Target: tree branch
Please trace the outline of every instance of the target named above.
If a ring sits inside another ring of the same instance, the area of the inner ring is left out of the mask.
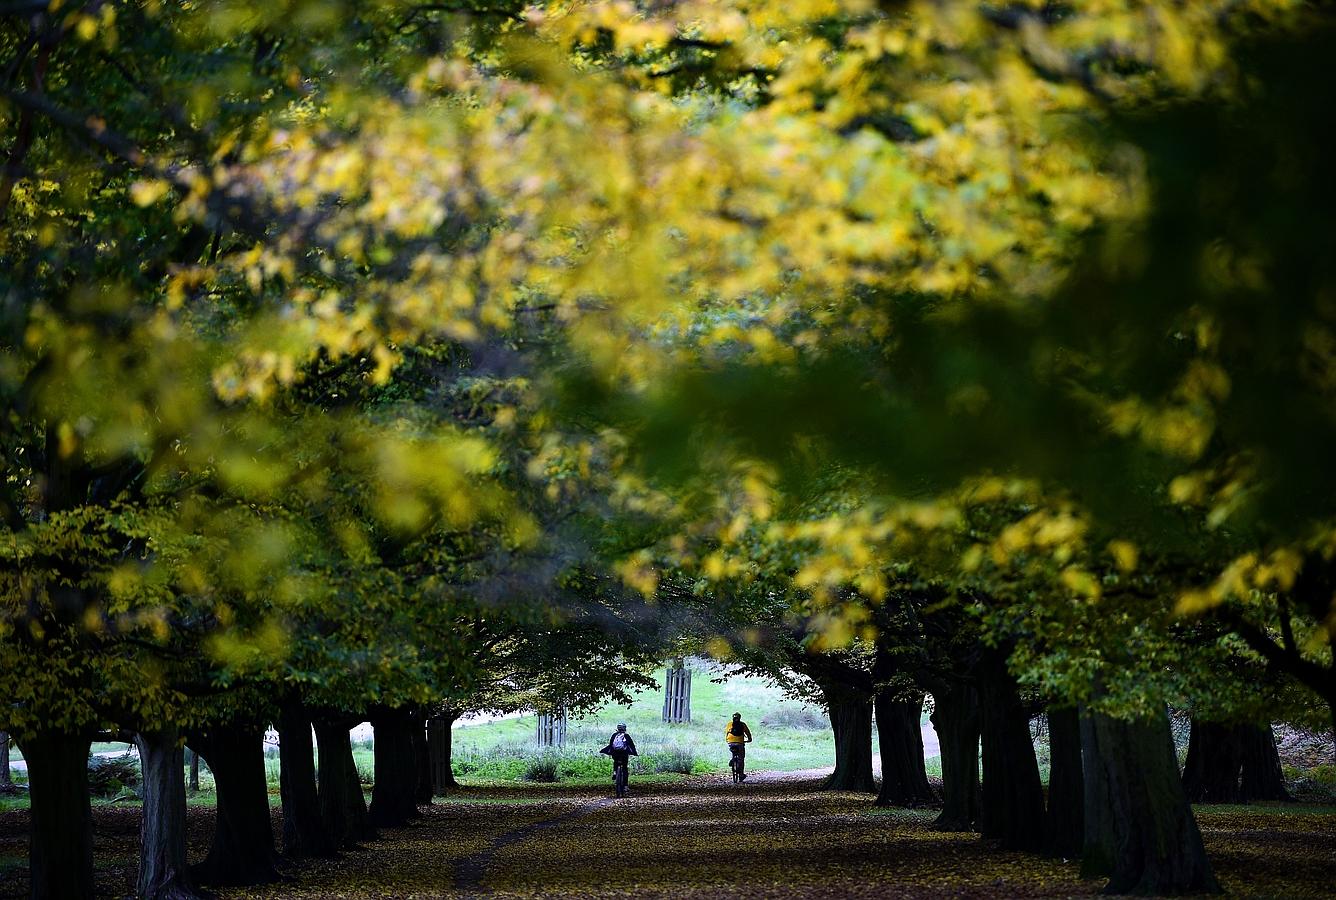
[[[1235,611],[1223,609],[1216,611],[1216,616],[1226,624],[1256,652],[1263,657],[1274,670],[1289,674],[1325,698],[1336,697],[1336,669],[1328,669],[1299,655],[1297,651],[1292,653],[1276,643],[1262,628],[1245,619]]]

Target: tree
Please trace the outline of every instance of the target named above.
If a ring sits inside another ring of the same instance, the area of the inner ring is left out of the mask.
[[[312,717],[298,697],[290,697],[281,702],[277,720],[280,756],[280,791],[283,811],[282,844],[285,856],[294,857],[332,855],[336,849],[335,837],[327,832],[321,819],[312,740]]]
[[[979,821],[983,836],[999,839],[1004,847],[1035,852],[1042,848],[1044,841],[1044,795],[1029,726],[1031,710],[1022,699],[1017,681],[1007,670],[1006,653],[993,650],[985,655],[980,667],[980,687],[982,767],[982,798]]]
[[[1047,719],[1050,753],[1050,768],[1045,825],[1045,849],[1048,854],[1063,859],[1081,858],[1084,846],[1085,826],[1084,769],[1079,710],[1069,706],[1049,706]]]
[[[7,733],[0,731],[0,793],[8,794],[13,792],[17,789],[13,783],[10,768],[10,739]]]
[[[166,900],[187,900],[198,896],[187,863],[187,850],[185,838],[186,794],[182,774],[184,759],[181,737],[174,728],[163,732],[137,734],[135,740],[143,778],[143,810],[141,814],[141,860],[136,891],[140,898],[162,898]]]
[[[1087,731],[1090,739],[1083,742],[1087,791],[1086,821],[1099,823],[1104,827],[1088,831],[1083,873],[1109,875],[1108,891],[1120,893],[1144,893],[1163,890],[1166,884],[1182,891],[1219,893],[1220,889],[1207,860],[1200,834],[1185,797],[1165,711],[1144,720],[1120,720],[1096,712]],[[1174,798],[1176,802],[1163,802],[1166,796]]]

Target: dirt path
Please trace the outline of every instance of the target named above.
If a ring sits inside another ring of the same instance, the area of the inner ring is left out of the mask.
[[[758,774],[742,786],[717,776],[660,784],[632,783],[630,798],[612,801],[606,789],[531,785],[497,788],[467,788],[434,803],[409,827],[383,830],[379,839],[334,860],[309,860],[290,866],[284,883],[219,892],[219,898],[450,898],[615,897],[716,899],[720,897],[1071,897],[1097,894],[1102,883],[1079,880],[1076,864],[1001,851],[974,835],[932,831],[933,810],[873,809],[870,795],[819,791],[821,771]],[[1315,807],[1199,807],[1201,830],[1221,881],[1234,897],[1327,897],[1336,878],[1336,810]],[[98,890],[104,897],[133,895],[139,809],[96,807],[94,813]],[[0,899],[26,897],[27,811],[0,813]],[[191,807],[188,823],[192,861],[202,857],[212,833],[213,810]],[[274,811],[275,833],[281,833],[279,811]]]
[[[96,758],[104,758],[119,757],[128,753],[137,759],[137,751],[132,744],[129,750],[103,751],[90,755]],[[10,766],[13,771],[27,773],[27,762],[22,759],[11,759]]]
[[[612,797],[591,801],[560,815],[528,824],[499,835],[484,849],[455,862],[453,888],[466,894],[478,892],[492,860],[498,852],[513,844],[531,837],[544,830],[557,827],[573,819],[587,814],[616,801]]]
[[[221,895],[225,897],[537,897],[716,898],[722,894],[756,897],[1071,897],[1097,894],[1102,884],[1079,880],[1076,864],[1005,852],[974,836],[931,831],[934,810],[874,810],[867,795],[818,791],[825,769],[806,772],[759,772],[739,787],[719,775],[655,785],[633,783],[627,800],[612,800],[604,790],[539,787],[468,789],[429,808],[417,825],[387,833],[363,851],[337,861],[303,864],[283,885]],[[1235,896],[1325,897],[1336,872],[1336,814],[1260,810],[1226,815],[1202,812],[1202,827],[1222,880]]]
[[[768,771],[746,772],[746,785],[750,786],[758,784],[789,783],[815,782],[825,778],[832,773],[833,767],[785,771]],[[731,784],[731,779],[720,775],[719,780],[721,784],[727,782]]]

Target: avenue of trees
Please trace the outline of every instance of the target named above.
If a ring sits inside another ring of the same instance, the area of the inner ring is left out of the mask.
[[[1331,11],[1288,0],[1203,0],[1178,4],[831,0],[230,2],[22,1],[0,4],[0,719],[29,764],[34,897],[83,897],[94,891],[87,751],[99,734],[133,735],[144,770],[140,896],[193,898],[207,884],[259,884],[279,877],[280,856],[329,855],[409,819],[449,782],[449,723],[466,711],[592,706],[635,689],[662,658],[694,650],[786,682],[827,706],[837,741],[831,789],[874,791],[872,721],[878,721],[882,805],[943,804],[937,828],[979,832],[1011,849],[1075,859],[1112,892],[1170,894],[1218,889],[1189,803],[1285,798],[1271,722],[1336,727],[1336,249]],[[184,747],[209,763],[219,797],[208,857],[186,867]],[[270,829],[261,737],[270,724],[282,735],[282,835]],[[364,804],[347,730],[367,720],[376,728],[374,793]],[[918,723],[927,697],[942,746],[943,797],[927,783]],[[1173,754],[1168,707],[1193,716],[1186,771]],[[1043,712],[1052,756],[1045,791],[1029,726]]]

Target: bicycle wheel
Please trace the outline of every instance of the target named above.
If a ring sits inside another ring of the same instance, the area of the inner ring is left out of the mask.
[[[627,766],[618,766],[616,773],[615,792],[618,798],[624,797],[626,792],[628,780]]]

